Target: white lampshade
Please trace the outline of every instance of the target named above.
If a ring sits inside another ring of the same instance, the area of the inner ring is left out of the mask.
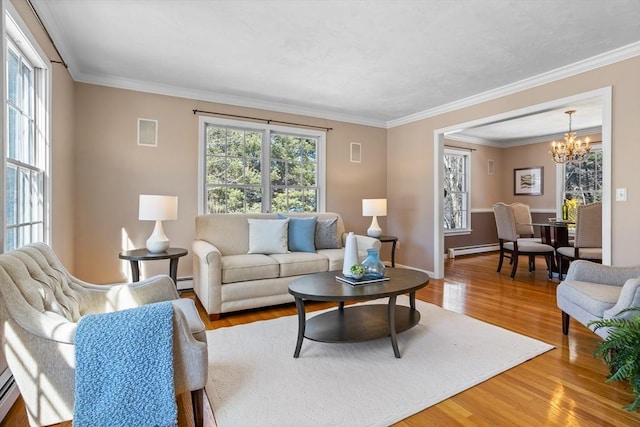
[[[139,195],[139,220],[155,220],[155,226],[153,232],[146,242],[147,251],[154,253],[160,253],[165,251],[169,248],[170,242],[163,229],[162,220],[177,220],[177,209],[178,197],[174,196],[148,195]]]
[[[378,237],[382,235],[382,230],[379,225],[377,221],[377,216],[387,216],[387,199],[362,199],[362,208],[363,216],[372,216],[372,222],[370,226],[367,231],[367,235],[373,237]]]
[[[178,197],[174,196],[150,195],[139,195],[139,220],[177,220],[177,215]]]
[[[362,216],[387,216],[387,199],[362,199]]]

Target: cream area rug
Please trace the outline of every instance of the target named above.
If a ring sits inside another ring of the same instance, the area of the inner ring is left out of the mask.
[[[421,322],[413,328],[398,335],[398,343],[402,358],[395,359],[389,338],[351,344],[320,343],[304,339],[299,359],[293,358],[297,335],[297,315],[208,331],[209,377],[206,390],[218,427],[276,426],[280,427],[327,426],[388,426],[552,349],[550,345],[418,300],[416,305],[421,314]],[[408,297],[398,297],[398,304],[408,305]],[[371,303],[387,303],[382,300]]]

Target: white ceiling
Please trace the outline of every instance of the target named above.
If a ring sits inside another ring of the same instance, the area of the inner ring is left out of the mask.
[[[481,0],[316,1],[98,0],[31,0],[76,81],[154,92],[380,126],[527,79],[573,64],[640,41],[640,1],[636,0]],[[536,117],[532,125],[523,119],[513,127],[503,123],[493,129],[476,129],[474,137],[500,139],[530,127],[540,129],[540,118]],[[574,117],[575,128],[598,126],[594,117],[602,117],[596,106],[582,105]],[[546,134],[566,131],[568,121],[562,110],[545,113]]]

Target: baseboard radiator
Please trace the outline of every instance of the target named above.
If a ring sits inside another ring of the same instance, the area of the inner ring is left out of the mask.
[[[498,243],[491,244],[487,244],[467,246],[462,247],[450,248],[448,250],[447,256],[449,259],[453,259],[457,256],[472,254],[484,253],[485,252],[498,251],[500,248]]]

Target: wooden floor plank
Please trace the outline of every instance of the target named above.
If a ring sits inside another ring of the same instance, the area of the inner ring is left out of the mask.
[[[466,426],[640,426],[640,413],[626,411],[623,407],[633,401],[631,388],[621,383],[604,383],[608,370],[603,362],[593,356],[599,337],[575,321],[571,322],[569,336],[562,335],[560,312],[556,305],[555,291],[559,282],[547,280],[544,262],[540,258],[536,264],[536,272],[529,273],[526,262],[520,263],[515,279],[509,279],[509,268],[503,267],[503,274],[495,273],[498,260],[496,253],[460,257],[445,262],[445,279],[431,280],[429,286],[418,291],[417,298],[504,328],[555,345],[555,349],[480,384],[398,423],[399,427],[459,425]],[[291,304],[223,315],[218,321],[209,321],[202,307],[198,304],[200,315],[208,330],[295,314],[295,306]],[[24,406],[19,400],[0,426],[28,427]],[[190,400],[187,394],[179,404],[179,426],[192,426]],[[310,303],[312,311],[329,307],[330,303]],[[204,414],[209,424],[214,423],[210,409]],[[182,297],[194,298],[193,293],[185,292]]]

